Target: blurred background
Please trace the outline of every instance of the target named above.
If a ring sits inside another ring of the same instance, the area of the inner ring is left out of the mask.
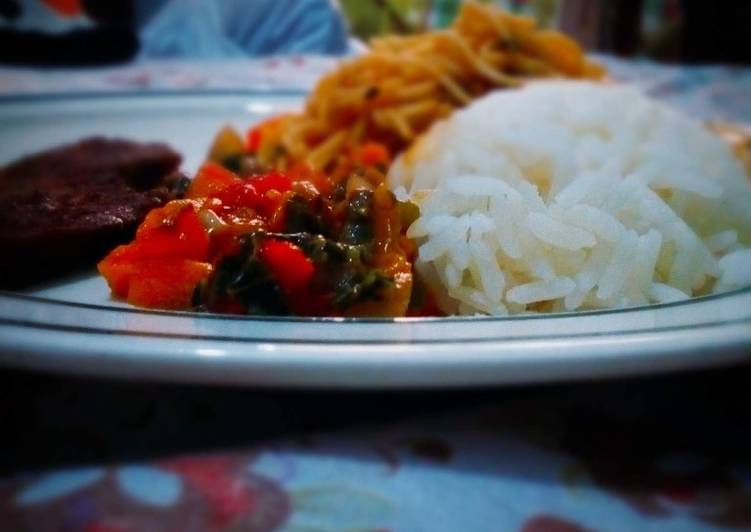
[[[38,0],[0,0],[0,63],[9,65],[63,66],[119,63],[142,59],[167,58],[220,58],[301,53],[336,55],[350,53],[370,38],[385,33],[411,33],[451,24],[462,0]],[[646,57],[665,62],[751,64],[751,0],[485,0],[536,18],[542,26],[559,28],[577,38],[587,49],[628,57]]]
[[[710,62],[751,63],[751,36],[747,29],[751,19],[751,1],[742,0],[485,0],[486,3],[494,3],[514,12],[534,17],[540,25],[560,29],[573,36],[589,50],[607,52],[625,56],[644,56],[670,62]],[[427,27],[443,27],[449,25],[461,4],[461,0],[340,0],[354,33],[363,38],[386,32],[405,32],[418,31]]]

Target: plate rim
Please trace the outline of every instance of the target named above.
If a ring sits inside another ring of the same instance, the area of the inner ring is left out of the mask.
[[[186,310],[170,310],[142,308],[130,305],[125,306],[90,303],[60,299],[7,290],[0,290],[0,302],[4,299],[16,299],[41,303],[80,308],[139,314],[212,320],[300,323],[352,323],[375,324],[414,323],[439,323],[476,321],[481,320],[486,322],[499,321],[545,320],[565,318],[623,314],[688,306],[710,301],[714,301],[751,293],[751,285],[724,292],[702,295],[677,301],[616,308],[575,310],[562,312],[501,315],[466,316],[462,315],[399,317],[350,317],[320,316],[314,317],[224,314]]]
[[[294,343],[262,338],[219,338],[205,335],[189,338],[138,335],[131,341],[113,343],[101,329],[84,332],[66,325],[62,331],[40,330],[39,335],[29,334],[29,326],[4,316],[1,305],[21,300],[41,305],[55,305],[141,317],[158,316],[211,322],[300,325],[313,324],[331,329],[338,327],[387,327],[397,330],[419,325],[433,329],[447,323],[459,327],[465,323],[542,324],[561,318],[603,319],[647,311],[662,313],[692,305],[751,294],[751,286],[720,294],[713,294],[676,302],[633,307],[533,315],[373,318],[233,316],[194,312],[156,310],[76,301],[17,292],[0,292],[0,364],[70,373],[156,380],[268,386],[375,388],[444,387],[531,383],[677,370],[751,360],[751,314],[739,319],[638,330],[556,335],[419,340],[402,336],[392,340],[366,343],[349,340],[313,342],[305,339]],[[11,105],[49,105],[61,101],[82,102],[92,99],[104,102],[126,99],[136,102],[161,98],[231,98],[246,99],[278,97],[303,98],[309,90],[269,88],[211,89],[164,89],[18,94],[0,95],[0,113]],[[215,358],[200,356],[199,349],[213,349],[227,356]],[[99,342],[104,340],[105,354],[103,358]],[[171,372],[155,373],[155,369],[166,368]],[[696,353],[699,345],[706,352]]]

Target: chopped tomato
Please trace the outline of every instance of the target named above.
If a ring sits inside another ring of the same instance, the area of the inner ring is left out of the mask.
[[[133,261],[123,260],[123,256],[132,250],[132,245],[122,245],[113,250],[108,256],[98,263],[97,267],[99,271],[106,280],[114,296],[123,299],[127,298],[130,280],[133,269]]]
[[[209,235],[200,220],[197,213],[191,208],[183,208],[177,215],[172,222],[141,233],[135,243],[139,255],[141,259],[150,258],[177,257],[202,261],[207,259],[209,244]]]
[[[230,172],[223,173],[211,168],[206,171],[202,171],[196,179],[203,179],[195,187],[197,191],[211,196],[220,200],[222,204],[231,208],[246,207],[257,209],[267,218],[272,216],[279,206],[282,195],[292,189],[292,180],[285,174],[278,172],[272,172],[252,177],[247,180],[242,180]]]
[[[181,200],[172,202],[161,208],[152,210],[138,231],[136,238],[132,243],[118,247],[98,264],[99,270],[106,279],[114,295],[139,306],[166,308],[186,308],[190,306],[193,292],[197,283],[208,276],[212,268],[209,262],[209,235],[196,212],[197,202]]]
[[[198,283],[209,276],[213,267],[208,263],[178,258],[145,259],[138,261],[120,261],[107,257],[97,265],[100,272],[107,280],[113,294],[135,305],[153,308],[182,309],[191,307],[193,293]]]
[[[286,197],[285,193],[289,191],[292,187],[292,180],[286,175],[279,172],[273,172],[266,174],[253,177],[249,181],[255,189],[261,198],[259,208],[260,212],[268,219],[278,217],[277,213],[281,208]]]
[[[187,197],[192,198],[198,198],[211,196],[216,194],[235,184],[243,182],[238,176],[215,162],[210,161],[203,164],[191,184],[187,192]]]
[[[180,214],[183,209],[189,208],[196,210],[204,204],[203,200],[197,200],[174,200],[169,202],[163,206],[151,210],[146,216],[144,220],[138,228],[136,234],[136,239],[140,238],[145,234],[154,230],[162,228],[166,226],[174,225],[176,217]]]
[[[152,210],[137,231],[135,241],[130,244],[116,248],[109,256],[121,260],[139,260],[149,258],[177,257],[202,261],[207,259],[209,240],[208,232],[204,227],[196,211],[199,205],[189,201],[180,200],[169,203],[163,207]]]
[[[103,260],[117,263],[132,262],[147,259],[172,257],[202,261],[208,258],[209,235],[201,223],[195,210],[183,202],[173,201],[164,207],[152,210],[147,217],[146,221],[138,229],[135,240],[129,244],[118,246]],[[173,209],[178,203],[182,203],[179,210]]]
[[[283,173],[275,171],[260,175],[251,177],[249,181],[261,197],[262,196],[272,189],[281,193],[289,191],[292,186],[292,182],[290,178]]]
[[[259,250],[259,258],[266,264],[271,274],[279,284],[284,292],[288,294],[299,292],[307,287],[315,271],[313,263],[298,246],[281,240],[268,239],[263,242]]]
[[[215,195],[223,204],[232,207],[243,207],[258,208],[261,204],[262,200],[262,196],[251,182],[239,182],[231,185]]]
[[[132,304],[145,307],[172,309],[183,309],[191,307],[194,290],[203,279],[207,279],[213,269],[209,263],[179,259],[161,259],[152,261],[144,261],[137,264],[134,269],[131,279],[127,297],[127,301]]]

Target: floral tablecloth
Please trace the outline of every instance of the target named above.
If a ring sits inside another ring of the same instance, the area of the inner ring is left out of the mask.
[[[539,387],[433,392],[367,393],[270,391],[127,383],[0,372],[0,385],[6,396],[0,407],[5,443],[14,453],[0,457],[2,467],[19,472],[0,481],[0,530],[113,532],[136,531],[217,531],[378,532],[521,531],[525,532],[751,530],[751,416],[748,412],[750,367],[655,378]]]
[[[254,391],[197,391],[192,388],[106,383],[0,372],[0,412],[7,449],[0,463],[7,472],[0,481],[0,530],[115,532],[146,531],[475,531],[573,532],[589,530],[644,531],[751,529],[751,430],[749,368],[720,372],[599,384],[573,384],[549,388],[408,394],[358,395],[254,395]],[[0,95],[129,90],[309,88],[319,74],[333,63],[327,58],[291,57],[247,62],[138,64],[95,71],[51,72],[0,68]],[[751,69],[722,67],[682,68],[604,58],[615,78],[632,82],[699,117],[751,123]]]

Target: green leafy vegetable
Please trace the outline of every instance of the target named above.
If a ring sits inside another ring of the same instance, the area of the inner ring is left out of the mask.
[[[357,245],[371,243],[373,236],[371,217],[372,217],[372,192],[367,190],[360,190],[353,193],[351,198],[348,201],[346,222],[341,234],[341,239],[343,243]]]
[[[202,305],[210,309],[226,301],[238,302],[246,308],[248,314],[261,315],[288,315],[290,312],[280,288],[266,267],[257,255],[260,243],[265,236],[263,233],[254,233],[245,237],[240,252],[226,257],[219,263],[210,284],[204,287],[199,298]]]

